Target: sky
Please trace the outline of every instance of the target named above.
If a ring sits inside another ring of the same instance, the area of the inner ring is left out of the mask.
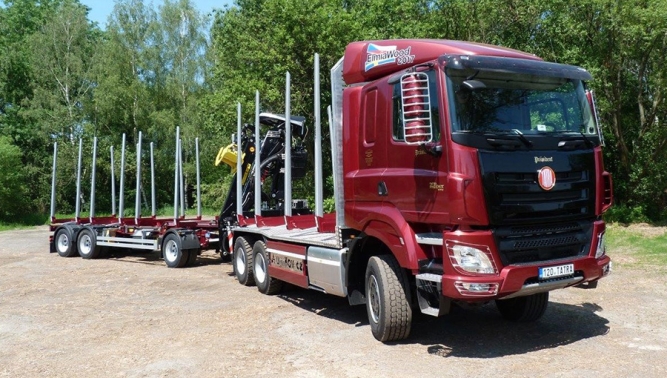
[[[106,29],[107,20],[113,9],[115,2],[111,0],[80,0],[81,3],[91,8],[88,16],[90,20],[97,23],[101,29]],[[191,0],[194,5],[204,14],[210,13],[214,8],[219,9],[223,9],[225,5],[232,5],[234,0]],[[152,4],[156,8],[164,2],[161,0],[145,0],[144,3],[148,5]]]

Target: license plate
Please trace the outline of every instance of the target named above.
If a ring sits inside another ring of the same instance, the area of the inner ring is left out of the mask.
[[[570,275],[574,274],[574,264],[567,264],[565,265],[539,268],[539,279],[546,279]]]

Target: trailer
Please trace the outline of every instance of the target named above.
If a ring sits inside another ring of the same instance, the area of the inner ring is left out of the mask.
[[[56,219],[56,175],[58,145],[54,142],[51,197],[50,252],[56,252],[63,257],[71,257],[79,255],[85,259],[99,258],[104,249],[120,249],[159,252],[167,265],[173,268],[193,265],[202,250],[219,247],[218,226],[217,220],[202,220],[200,197],[199,140],[195,138],[197,177],[197,216],[189,219],[185,214],[184,203],[183,166],[180,133],[177,127],[174,166],[174,218],[160,218],[156,214],[154,155],[154,145],[150,143],[151,189],[151,216],[141,216],[141,181],[142,133],[138,132],[138,141],[136,147],[136,192],[134,217],[124,217],[125,209],[125,173],[126,135],[122,135],[122,143],[120,169],[120,185],[118,211],[116,214],[116,198],[114,164],[114,149],[110,147],[112,215],[105,217],[96,216],[95,205],[97,145],[97,138],[93,139],[90,193],[90,208],[88,217],[81,217],[81,178],[83,142],[79,139],[76,187],[75,214],[74,219]]]

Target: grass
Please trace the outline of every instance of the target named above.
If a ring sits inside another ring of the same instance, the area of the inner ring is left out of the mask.
[[[608,225],[606,237],[607,250],[613,261],[615,255],[619,257],[623,264],[659,266],[667,268],[667,228],[636,225],[631,225],[627,227],[621,226],[617,224]]]
[[[0,231],[12,230],[19,229],[23,229],[35,226],[47,224],[48,220],[48,215],[32,214],[28,215],[22,216],[8,221],[6,220],[0,220]]]

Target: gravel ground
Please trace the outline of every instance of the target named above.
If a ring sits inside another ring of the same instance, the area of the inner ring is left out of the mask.
[[[380,344],[371,335],[364,306],[350,307],[344,299],[292,287],[271,298],[236,282],[230,264],[223,264],[213,252],[206,252],[192,269],[167,269],[156,254],[116,254],[101,260],[62,257],[48,253],[48,231],[45,226],[26,230],[0,232],[0,376],[125,377],[183,376],[188,377],[383,377],[502,376],[531,377],[544,376],[667,377],[667,269],[622,263],[633,258],[609,245],[609,254],[617,261],[613,273],[594,290],[568,289],[552,292],[551,303],[543,319],[533,324],[515,324],[504,321],[491,304],[473,309],[460,309],[440,319],[417,315],[408,341]]]

